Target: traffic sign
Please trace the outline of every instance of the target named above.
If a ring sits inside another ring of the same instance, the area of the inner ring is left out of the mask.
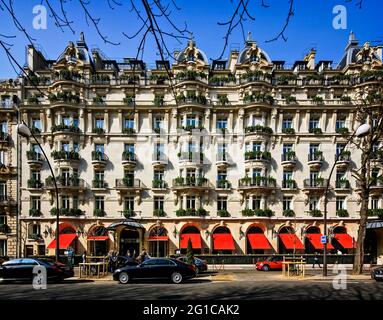
[[[321,235],[321,243],[323,244],[327,243],[327,238],[324,234],[322,237]]]

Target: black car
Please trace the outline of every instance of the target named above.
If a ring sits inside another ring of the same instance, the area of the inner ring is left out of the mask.
[[[74,273],[72,269],[61,263],[55,263],[47,261],[43,261],[39,259],[25,258],[20,259],[14,259],[3,263],[0,267],[0,282],[9,281],[32,281],[34,277],[33,271],[34,267],[39,266],[45,267],[47,272],[47,281],[54,281],[59,282],[66,278],[73,277]]]
[[[194,264],[196,267],[196,272],[199,273],[207,270],[208,268],[207,261],[199,258],[194,257]],[[182,257],[177,258],[177,260],[184,262],[188,261],[186,256],[182,256]]]
[[[377,281],[383,281],[383,266],[375,268],[371,271],[371,278],[376,280]]]
[[[178,260],[174,259],[166,258],[151,258],[136,266],[127,266],[120,268],[115,271],[113,275],[113,279],[123,284],[127,283],[133,279],[170,279],[172,282],[177,284],[182,282],[185,279],[189,279],[195,277],[196,275],[195,267]]]

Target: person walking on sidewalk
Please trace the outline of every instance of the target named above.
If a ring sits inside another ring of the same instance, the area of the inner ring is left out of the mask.
[[[321,266],[319,262],[319,259],[318,254],[319,253],[315,252],[314,259],[312,267],[315,268],[316,263],[319,267],[320,269],[321,267]]]

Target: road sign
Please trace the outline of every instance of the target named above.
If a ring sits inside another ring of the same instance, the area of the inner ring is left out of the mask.
[[[322,237],[321,235],[321,243],[323,244],[327,243],[327,238],[324,234]]]

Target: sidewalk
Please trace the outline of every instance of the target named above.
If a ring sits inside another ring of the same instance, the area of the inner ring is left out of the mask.
[[[211,271],[233,270],[255,270],[255,266],[252,264],[225,264],[222,270],[222,265],[217,264],[217,265],[208,264],[208,270]],[[352,264],[339,264],[338,267],[344,268],[347,270],[352,270]],[[314,267],[316,268],[312,268],[312,264],[307,264],[306,267],[306,271],[311,270],[322,270],[317,266]],[[330,273],[336,264],[328,264],[328,269]],[[369,265],[365,265],[365,269],[369,271]]]

